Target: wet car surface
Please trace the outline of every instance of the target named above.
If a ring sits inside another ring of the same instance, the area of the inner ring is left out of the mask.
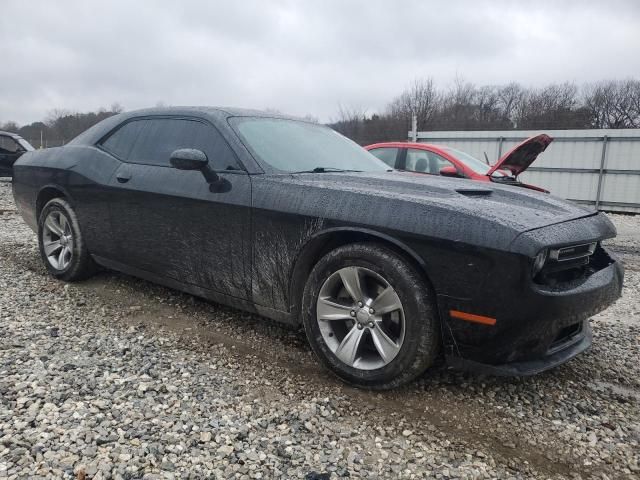
[[[42,257],[51,274],[68,281],[87,277],[97,264],[294,325],[303,324],[312,348],[325,365],[347,382],[369,388],[391,388],[418,376],[442,354],[451,365],[503,374],[533,374],[560,364],[588,348],[592,341],[588,319],[620,297],[623,269],[601,242],[615,236],[615,229],[607,217],[543,193],[499,185],[397,172],[326,127],[256,112],[203,108],[171,108],[130,112],[105,120],[64,147],[23,155],[14,168],[14,193],[17,206],[27,223],[38,232]]]

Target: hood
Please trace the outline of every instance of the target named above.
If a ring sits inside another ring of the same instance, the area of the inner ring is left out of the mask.
[[[302,208],[309,215],[352,221],[355,211],[364,224],[400,229],[424,234],[438,230],[477,232],[500,228],[519,233],[595,214],[592,210],[556,197],[531,190],[495,184],[482,184],[476,181],[463,179],[451,179],[437,176],[394,171],[388,172],[284,174],[270,175],[263,177],[270,185],[274,181],[277,185],[262,186],[262,182],[254,184],[257,191],[267,188],[275,192],[287,192],[287,195],[275,195],[276,209]],[[471,225],[484,223],[485,229],[472,229]],[[456,239],[470,235],[466,233],[461,237],[456,233]],[[262,196],[258,191],[256,197]]]
[[[541,134],[527,139],[512,149],[500,158],[496,164],[490,169],[487,175],[491,175],[498,170],[508,170],[516,177],[528,168],[553,140],[553,138],[545,134]]]

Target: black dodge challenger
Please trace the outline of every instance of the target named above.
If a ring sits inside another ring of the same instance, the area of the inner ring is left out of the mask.
[[[113,116],[88,130],[64,147],[25,153],[14,165],[13,190],[18,210],[38,235],[42,259],[52,275],[67,282],[85,278],[101,265],[285,322],[303,325],[312,349],[329,368],[348,383],[369,388],[392,388],[418,376],[442,355],[451,366],[497,374],[530,375],[562,363],[588,348],[592,341],[588,318],[620,297],[624,270],[600,243],[617,233],[606,216],[543,193],[512,187],[394,171],[354,143],[325,126],[260,112],[202,107],[148,109]]]

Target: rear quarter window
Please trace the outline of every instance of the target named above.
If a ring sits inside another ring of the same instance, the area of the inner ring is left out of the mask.
[[[131,121],[123,125],[105,139],[100,144],[103,149],[122,160],[128,160],[131,151],[143,127],[143,121]]]

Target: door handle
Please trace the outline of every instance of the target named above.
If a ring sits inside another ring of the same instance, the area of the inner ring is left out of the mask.
[[[131,175],[129,174],[118,174],[117,173],[116,178],[119,183],[124,183],[128,182],[131,178]]]

